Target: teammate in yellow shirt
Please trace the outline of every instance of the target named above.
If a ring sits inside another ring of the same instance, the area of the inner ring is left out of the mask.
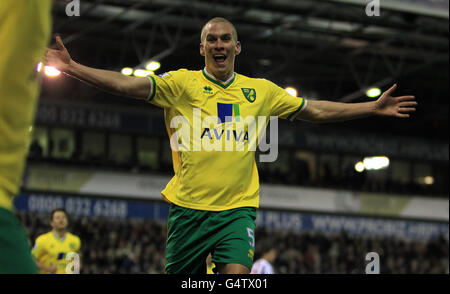
[[[36,260],[39,269],[39,273],[44,274],[56,274],[79,273],[80,267],[80,252],[81,242],[79,237],[68,232],[67,233],[68,219],[67,212],[63,209],[56,209],[51,213],[50,224],[53,229],[49,232],[41,235],[36,238],[35,244],[32,250],[32,254]]]
[[[49,39],[51,30],[51,0],[0,0],[0,7],[0,273],[37,273],[36,267],[30,254],[30,250],[24,230],[13,212],[13,199],[18,193],[27,152],[29,147],[30,137],[29,129],[33,123],[34,115],[39,93],[39,77],[35,69],[38,62],[43,60],[45,49]]]
[[[264,129],[271,116],[292,120],[297,119],[313,122],[341,121],[365,117],[372,115],[407,117],[415,108],[414,96],[391,97],[395,85],[384,93],[377,101],[351,104],[325,101],[307,101],[302,98],[292,97],[281,88],[267,80],[249,78],[234,71],[235,57],[242,51],[234,25],[224,18],[214,18],[206,23],[201,32],[200,54],[205,58],[205,68],[200,71],[181,70],[173,71],[158,76],[140,77],[125,76],[120,73],[86,67],[72,60],[61,39],[57,38],[59,49],[47,51],[47,62],[67,74],[103,90],[120,95],[141,99],[164,109],[166,126],[172,145],[174,176],[162,192],[163,198],[170,203],[166,252],[166,273],[206,273],[205,259],[210,253],[219,273],[249,273],[252,266],[255,244],[254,236],[256,209],[259,205],[259,182],[255,159],[255,147],[261,138],[259,131]]]

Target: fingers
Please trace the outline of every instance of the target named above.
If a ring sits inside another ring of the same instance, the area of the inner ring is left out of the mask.
[[[52,55],[50,54],[56,52],[59,50],[55,50],[50,48],[46,48],[46,51],[44,56],[44,60],[45,64],[47,64],[49,60],[49,57]]]
[[[60,50],[64,50],[66,49],[64,45],[60,36],[58,35],[57,34],[55,38],[56,42],[56,43],[58,47]]]
[[[406,112],[414,112],[416,111],[416,107],[418,104],[417,102],[413,101],[408,101],[406,102],[402,102],[397,106],[399,106],[398,111],[403,113]]]
[[[384,95],[386,95],[390,96],[391,93],[397,88],[397,84],[394,84],[393,86],[386,91],[385,90]]]
[[[411,115],[407,114],[398,113],[396,116],[400,118],[409,118],[410,116]]]
[[[401,97],[396,97],[396,99],[400,102],[414,100],[415,98],[415,96],[399,96]]]
[[[402,102],[398,105],[401,107],[406,107],[410,106],[414,107],[418,105],[418,103],[414,101],[411,101],[407,102]]]
[[[402,101],[397,105],[399,106],[398,111],[403,113],[408,112],[415,112],[416,110],[416,106],[419,104],[415,101],[410,101],[415,98],[413,97],[415,96],[404,96],[400,97],[397,97],[398,101]]]
[[[412,113],[416,111],[416,107],[418,104],[415,100],[414,102],[415,96],[409,95],[406,96],[392,97],[391,97],[393,105],[396,105],[397,107],[395,111],[394,116],[398,117],[399,118],[408,118],[410,117],[410,113]],[[387,97],[391,96],[392,92],[397,88],[397,84],[394,84],[393,86],[383,93],[383,97]]]
[[[54,49],[48,48],[46,48],[46,54],[50,53],[51,52],[56,52],[59,51]]]
[[[46,47],[46,51],[44,57],[44,64],[48,64],[49,53],[52,51],[54,51],[53,49],[47,48]]]
[[[409,112],[410,113],[412,113],[416,111],[416,108],[412,106],[415,106],[416,102],[410,102],[408,103],[403,103],[403,105],[398,108],[396,116],[400,118],[409,118],[410,116]]]
[[[415,112],[416,110],[415,108],[411,107],[400,107],[399,110],[399,112]]]

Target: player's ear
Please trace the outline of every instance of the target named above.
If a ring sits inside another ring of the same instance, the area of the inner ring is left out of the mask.
[[[200,54],[201,56],[205,56],[205,52],[204,48],[203,43],[200,43],[199,50],[200,48]]]
[[[239,55],[241,51],[241,44],[238,40],[235,47],[235,55]]]

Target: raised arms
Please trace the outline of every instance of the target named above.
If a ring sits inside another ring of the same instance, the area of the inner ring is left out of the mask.
[[[47,49],[45,61],[46,65],[52,66],[65,73],[81,81],[107,92],[118,95],[141,99],[145,99],[149,96],[150,90],[150,81],[145,77],[134,77],[122,75],[121,73],[111,71],[92,68],[85,66],[73,61],[69,53],[65,47],[59,35],[55,37],[58,49]]]
[[[308,100],[308,106],[297,117],[297,119],[313,122],[331,122],[344,121],[376,115],[381,116],[388,116],[401,118],[405,118],[409,117],[411,112],[414,112],[417,104],[414,96],[406,96],[394,97],[390,94],[396,89],[397,85],[395,83],[391,88],[384,92],[377,101],[358,103],[345,103],[325,101],[318,101]]]

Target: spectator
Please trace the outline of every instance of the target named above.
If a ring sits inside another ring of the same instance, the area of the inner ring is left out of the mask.
[[[271,241],[267,237],[261,244],[258,249],[261,251],[261,257],[254,262],[250,274],[274,274],[275,272],[273,268],[273,263],[275,262],[278,252],[276,247]]]

